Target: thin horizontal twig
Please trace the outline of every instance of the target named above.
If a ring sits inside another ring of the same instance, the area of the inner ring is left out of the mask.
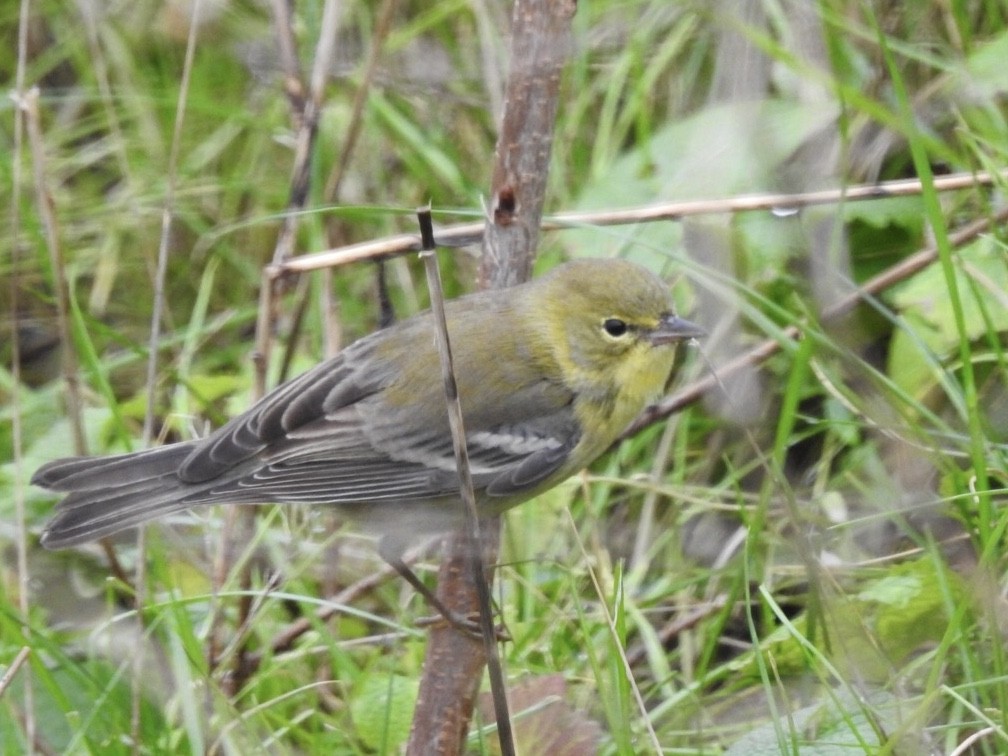
[[[693,216],[758,211],[788,213],[812,206],[918,195],[921,191],[921,182],[915,178],[797,193],[765,193],[723,198],[667,202],[640,207],[606,211],[569,212],[544,217],[540,226],[541,230],[560,230],[574,227],[619,225],[680,219]],[[361,261],[419,251],[422,247],[418,234],[401,234],[394,236],[335,248],[283,261],[271,267],[268,275],[275,277]],[[934,182],[935,191],[945,192],[990,185],[999,180],[1008,182],[1008,170],[999,172],[960,173],[937,177]],[[484,222],[446,226],[435,234],[436,245],[443,247],[460,247],[474,245],[483,240]]]

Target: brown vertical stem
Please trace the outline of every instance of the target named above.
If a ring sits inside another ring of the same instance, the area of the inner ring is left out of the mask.
[[[442,756],[462,753],[486,660],[482,640],[472,635],[461,632],[452,625],[445,623],[434,626],[430,633],[412,727],[406,753],[412,755],[438,754]],[[478,611],[478,596],[471,574],[468,537],[463,529],[451,536],[444,550],[444,558],[438,574],[438,598],[448,607],[461,616],[470,616]],[[492,518],[493,526],[485,527],[482,533],[484,541],[494,543],[494,549],[485,543],[483,555],[488,560],[496,559],[496,545],[499,541],[499,518]],[[492,580],[492,572],[488,571],[488,580]]]
[[[574,0],[517,0],[514,11],[511,52],[511,63],[500,135],[497,143],[480,277],[481,288],[501,288],[528,280],[537,245],[559,97],[560,79],[570,48],[570,28],[576,7]]]
[[[529,279],[542,213],[562,71],[570,46],[570,28],[576,6],[571,0],[516,0],[513,17],[511,60],[503,120],[495,154],[495,161],[480,276],[480,288],[503,288]],[[407,754],[457,754],[462,751],[486,659],[482,643],[448,625],[431,631]],[[478,608],[477,589],[469,565],[468,534],[462,529],[449,537],[438,579],[438,597],[448,608],[465,617]],[[484,519],[484,564],[493,564],[499,545],[499,518]]]

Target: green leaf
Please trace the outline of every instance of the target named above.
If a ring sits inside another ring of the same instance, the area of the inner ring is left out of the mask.
[[[995,97],[1008,91],[1008,66],[1004,65],[1008,57],[1008,32],[1003,31],[987,44],[977,48],[967,59],[964,66],[951,77],[950,90],[962,99],[964,94],[966,98],[979,101]]]
[[[351,715],[361,741],[368,747],[384,753],[396,752],[408,737],[419,686],[419,680],[399,675],[384,676],[366,676],[356,690],[351,703]]]
[[[901,720],[900,701],[885,691],[875,691],[860,698],[845,689],[836,691],[814,704],[789,713],[776,722],[763,724],[740,738],[725,751],[726,756],[776,756],[783,753],[804,756],[851,756],[865,753],[868,747],[876,748],[885,744],[879,733],[898,731]],[[784,743],[778,733],[786,733]]]
[[[902,314],[905,326],[894,333],[890,348],[888,370],[895,383],[913,396],[923,397],[937,382],[932,354],[941,360],[957,351],[959,338],[945,281],[940,268],[932,266],[922,271],[895,290],[891,300],[894,308]],[[977,340],[986,334],[989,327],[1000,333],[1008,332],[1008,271],[1003,250],[996,248],[991,240],[983,239],[961,250],[956,268],[957,285],[962,295],[963,316],[967,339]],[[973,293],[974,287],[987,300],[983,310]],[[990,318],[989,325],[984,311]]]

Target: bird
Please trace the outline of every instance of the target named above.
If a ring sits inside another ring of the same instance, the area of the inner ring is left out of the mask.
[[[185,509],[215,504],[302,504],[336,507],[350,521],[395,547],[384,549],[395,554],[419,538],[450,531],[464,520],[433,317],[426,311],[359,339],[334,357],[278,387],[206,437],[119,455],[65,458],[49,462],[35,471],[32,484],[65,495],[42,533],[40,543],[51,550],[99,539]],[[507,289],[480,291],[444,303],[477,508],[481,516],[498,514],[559,484],[605,452],[639,413],[662,394],[673,376],[678,345],[704,335],[701,328],[675,314],[669,287],[649,269],[619,258],[582,258],[560,264],[542,276]]]

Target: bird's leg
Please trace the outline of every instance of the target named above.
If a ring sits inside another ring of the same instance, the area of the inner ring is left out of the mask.
[[[402,558],[402,550],[396,540],[387,536],[379,539],[378,548],[380,556],[388,564],[420,594],[428,604],[432,608],[451,626],[462,633],[478,639],[483,639],[479,616],[462,616],[444,604],[430,588],[425,584]],[[498,641],[506,641],[511,638],[502,626],[497,626],[496,631]],[[429,624],[426,620],[423,624]]]
[[[480,627],[478,620],[471,617],[464,617],[453,611],[442,602],[433,591],[426,586],[409,566],[401,558],[397,557],[392,559],[386,559],[390,566],[418,592],[424,599],[442,618],[459,631],[477,638],[482,638]]]

